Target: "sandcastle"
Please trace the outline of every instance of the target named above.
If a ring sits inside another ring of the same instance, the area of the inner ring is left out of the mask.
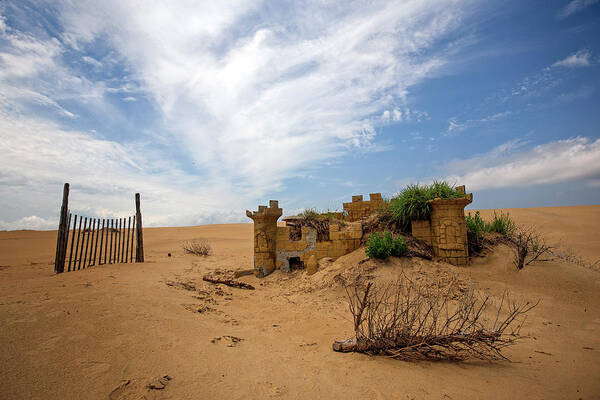
[[[257,211],[246,211],[246,215],[254,221],[254,274],[259,277],[267,276],[277,269],[283,272],[289,272],[297,268],[305,268],[310,275],[318,270],[318,260],[327,257],[335,259],[351,252],[360,247],[364,235],[361,220],[388,206],[379,193],[371,193],[368,200],[364,200],[362,195],[352,196],[352,202],[343,203],[344,212],[335,214],[341,219],[341,223],[330,223],[326,237],[318,239],[317,231],[312,227],[300,226],[301,235],[294,235],[293,231],[299,228],[295,224],[296,217],[283,218],[287,226],[277,226],[277,221],[283,215],[277,200],[271,200],[268,207],[260,205]],[[431,214],[429,220],[412,222],[412,236],[430,245],[436,258],[454,265],[467,265],[469,261],[466,227],[464,213],[464,207],[472,202],[472,194],[465,194],[464,185],[456,189],[466,197],[455,199],[436,199],[431,201]]]

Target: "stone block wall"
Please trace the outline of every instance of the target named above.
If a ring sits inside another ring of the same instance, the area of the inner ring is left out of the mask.
[[[381,193],[370,193],[368,201],[363,200],[363,195],[358,195],[352,196],[352,202],[347,203],[343,203],[343,208],[346,214],[345,220],[350,221],[356,221],[362,218],[370,215],[382,208],[386,207],[386,204],[383,199]]]
[[[432,239],[431,224],[429,220],[416,220],[411,222],[412,232],[412,236],[415,238],[423,241],[432,246]]]
[[[317,241],[317,233],[314,228],[306,227],[302,227],[302,235],[300,240],[290,240],[290,232],[292,228],[288,226],[282,227],[277,227],[276,244],[276,268],[280,269],[284,272],[290,272],[290,259],[297,256],[303,264],[309,274],[316,272],[318,267],[317,260],[326,257],[336,258],[349,253],[360,247],[360,241],[362,237],[362,225],[357,222],[347,224],[344,228],[336,224],[330,224],[329,240],[325,241]]]
[[[466,224],[464,214],[464,207],[472,201],[467,198],[461,198],[459,199],[436,199],[431,201],[431,221],[432,243],[435,255],[441,259],[453,265],[468,265],[468,248]]]

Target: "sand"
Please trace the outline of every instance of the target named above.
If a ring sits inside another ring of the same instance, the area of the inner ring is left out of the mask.
[[[108,265],[54,276],[53,266],[56,232],[17,231],[0,233],[0,399],[213,399],[274,398],[297,399],[331,398],[404,399],[563,399],[600,399],[600,273],[589,265],[600,258],[600,206],[510,209],[511,216],[520,223],[533,224],[551,241],[580,255],[586,263],[572,263],[559,260],[534,264],[519,272],[512,267],[510,250],[503,245],[464,268],[409,258],[359,264],[377,279],[389,279],[404,271],[442,276],[447,273],[457,273],[472,284],[494,295],[508,289],[516,296],[541,303],[530,314],[522,332],[531,336],[506,352],[513,362],[411,363],[366,355],[334,353],[331,349],[332,341],[352,337],[352,326],[343,289],[334,282],[351,273],[365,256],[362,248],[332,263],[321,262],[323,269],[309,278],[301,271],[290,274],[275,273],[261,280],[249,275],[239,280],[256,286],[254,291],[235,289],[203,282],[201,277],[209,271],[252,268],[252,224],[144,229],[147,263]],[[181,242],[192,239],[208,239],[214,247],[214,255],[205,258],[182,254]]]

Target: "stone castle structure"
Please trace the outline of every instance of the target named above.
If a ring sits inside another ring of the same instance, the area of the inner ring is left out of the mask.
[[[293,230],[297,228],[293,222],[298,219],[293,217],[284,219],[286,226],[278,226],[277,222],[283,213],[276,200],[271,200],[268,207],[260,205],[257,211],[246,211],[246,215],[254,221],[254,272],[257,277],[265,277],[277,269],[287,273],[296,268],[305,268],[310,275],[318,270],[318,260],[327,257],[335,259],[359,248],[363,237],[362,219],[387,207],[380,193],[371,193],[368,200],[364,201],[362,195],[352,197],[352,202],[343,203],[344,212],[335,215],[341,219],[341,223],[330,222],[327,237],[319,240],[316,229],[308,226],[300,226],[301,236],[294,235]],[[436,199],[431,201],[431,215],[429,220],[412,222],[412,235],[430,245],[436,258],[454,265],[467,265],[469,261],[464,207],[472,202],[472,194],[465,195],[464,185],[456,188],[466,196],[456,199]]]

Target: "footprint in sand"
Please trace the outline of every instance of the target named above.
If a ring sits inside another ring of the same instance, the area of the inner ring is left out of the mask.
[[[225,336],[215,337],[211,339],[211,343],[215,344],[220,343],[227,343],[227,347],[237,347],[239,343],[240,343],[245,339],[229,335],[223,335]]]
[[[90,361],[84,363],[85,376],[93,377],[105,375],[111,368],[111,364],[104,362],[94,361]]]
[[[162,376],[148,380],[138,379],[127,379],[122,381],[108,396],[110,400],[138,400],[147,399],[146,395],[154,391],[160,391],[165,389],[172,379],[169,375],[164,375]]]

